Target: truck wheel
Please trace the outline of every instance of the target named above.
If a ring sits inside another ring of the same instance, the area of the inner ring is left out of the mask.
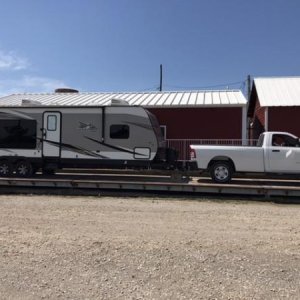
[[[213,181],[217,183],[226,183],[230,182],[233,173],[233,169],[232,166],[229,162],[225,161],[219,161],[215,163],[214,163],[211,168],[210,170],[210,174]]]
[[[27,161],[23,160],[24,161],[19,161],[16,165],[15,170],[17,178],[18,177],[30,177],[33,173],[33,171],[31,163]]]
[[[9,161],[4,160],[2,161],[0,161],[0,177],[6,177],[10,176],[12,172],[12,168],[11,163],[7,162]]]

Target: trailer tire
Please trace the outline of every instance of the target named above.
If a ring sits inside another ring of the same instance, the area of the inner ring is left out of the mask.
[[[2,160],[1,162],[0,160],[0,177],[7,177],[11,176],[12,172],[12,166],[10,162],[6,160]]]
[[[17,163],[15,167],[16,176],[19,177],[29,177],[33,174],[33,170],[32,166],[30,162],[25,160],[22,160]]]
[[[227,161],[217,161],[211,166],[210,170],[210,174],[213,181],[217,183],[226,183],[230,182],[233,172],[233,168],[231,163]]]

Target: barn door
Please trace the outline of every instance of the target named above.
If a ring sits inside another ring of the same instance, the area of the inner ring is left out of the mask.
[[[50,157],[59,157],[60,155],[60,149],[61,127],[61,114],[58,112],[46,112],[44,113],[43,122],[43,156]]]

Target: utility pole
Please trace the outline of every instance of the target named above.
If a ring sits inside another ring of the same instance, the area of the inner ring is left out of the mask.
[[[160,82],[159,91],[162,91],[162,78],[163,74],[162,71],[162,64],[160,64]]]
[[[249,74],[247,77],[247,92],[248,102],[250,100],[251,90],[251,77]]]

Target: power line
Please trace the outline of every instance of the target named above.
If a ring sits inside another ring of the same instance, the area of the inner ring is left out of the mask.
[[[246,86],[246,80],[242,80],[244,81],[239,81],[227,83],[219,84],[215,85],[201,86],[183,86],[171,85],[165,84],[165,87],[174,89],[191,90],[196,90],[220,88],[224,87],[228,90],[230,86],[238,86],[237,88],[243,91],[245,90]],[[160,89],[160,87],[158,87],[155,85],[154,85],[151,87],[140,89],[140,92],[157,91],[161,90]]]
[[[173,88],[184,89],[210,89],[223,87],[227,87],[235,85],[243,85],[245,83],[245,79],[244,81],[239,81],[227,83],[219,84],[215,85],[201,86],[183,86],[169,85],[165,85],[165,86]]]

